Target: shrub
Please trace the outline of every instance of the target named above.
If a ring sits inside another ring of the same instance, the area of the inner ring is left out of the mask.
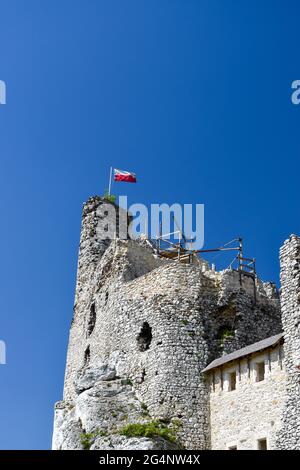
[[[80,435],[80,439],[82,446],[84,450],[89,450],[95,439],[99,436],[100,436],[104,437],[108,435],[106,431],[101,430],[97,430],[97,431],[89,433],[84,432]]]
[[[103,199],[104,199],[109,202],[111,203],[115,203],[116,199],[116,196],[111,194],[108,194],[108,192],[105,192],[104,196],[103,194]]]
[[[224,328],[221,332],[220,337],[221,343],[224,343],[225,340],[234,337],[234,330],[232,330],[228,328]]]
[[[133,383],[131,379],[129,378],[125,378],[127,379],[124,379],[123,383],[124,385],[128,385],[133,386]]]
[[[80,435],[80,439],[83,449],[85,450],[89,450],[96,436],[95,437],[94,433],[83,433]]]
[[[119,434],[128,437],[149,437],[147,438],[156,437],[161,437],[173,443],[176,439],[175,433],[173,428],[167,426],[158,420],[154,420],[147,423],[135,423],[129,424],[125,426],[119,430]]]

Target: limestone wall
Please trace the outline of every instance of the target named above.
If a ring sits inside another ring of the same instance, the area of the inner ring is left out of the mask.
[[[97,238],[97,225],[103,222],[98,210],[102,203],[101,198],[92,198],[84,207],[74,314],[70,334],[64,392],[64,401],[58,404],[54,448],[80,448],[78,437],[81,429],[88,433],[98,428],[111,435],[109,443],[98,442],[97,448],[118,445],[113,443],[120,427],[129,422],[158,419],[170,424],[175,420],[180,422],[177,432],[177,445],[192,449],[210,448],[209,409],[209,393],[206,382],[200,372],[209,362],[223,353],[232,351],[281,331],[279,304],[278,298],[273,288],[260,282],[256,286],[256,301],[252,279],[245,278],[240,285],[238,272],[232,271],[218,273],[208,270],[203,273],[201,265],[186,265],[156,258],[151,247],[144,242],[116,239],[112,241],[104,241]],[[135,398],[135,406],[124,409],[124,402],[132,403],[132,393]],[[141,407],[147,409],[147,417],[142,411]]]
[[[284,244],[280,251],[281,276],[281,304],[285,343],[285,364],[287,372],[287,396],[283,413],[283,427],[281,431],[278,435],[278,448],[283,449],[295,449],[300,450],[300,346],[300,237],[293,235]]]
[[[223,366],[222,370],[216,369],[215,373],[210,372],[210,417],[212,449],[218,449],[225,450],[235,446],[240,450],[253,450],[258,448],[258,440],[266,438],[268,449],[276,449],[276,433],[281,427],[281,415],[284,404],[286,375],[282,362],[282,347],[277,346],[270,351],[270,356],[265,352],[251,356],[248,360],[244,357],[240,362],[240,367],[237,361],[228,365]],[[263,361],[265,365],[265,379],[256,383],[257,376],[256,364]],[[231,391],[229,376],[233,372],[237,372],[236,389]]]

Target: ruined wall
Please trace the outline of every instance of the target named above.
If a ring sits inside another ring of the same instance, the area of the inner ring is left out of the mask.
[[[70,334],[64,392],[64,401],[57,404],[52,448],[81,448],[80,433],[98,433],[90,448],[164,448],[166,442],[125,439],[119,435],[119,430],[126,424],[159,419],[176,430],[177,445],[192,449],[210,448],[209,409],[209,390],[201,371],[209,362],[224,352],[228,353],[232,351],[281,331],[278,297],[270,284],[257,283],[255,302],[253,281],[245,277],[241,286],[236,271],[215,272],[196,265],[187,265],[155,257],[152,248],[145,242],[126,240],[103,241],[97,238],[97,225],[104,222],[99,209],[104,202],[99,198],[93,198],[84,206],[74,316]]]
[[[237,361],[222,367],[223,385],[221,379],[221,369],[216,369],[214,376],[210,372],[210,400],[211,434],[212,449],[218,449],[225,450],[236,445],[237,450],[254,450],[258,448],[258,439],[267,439],[267,446],[269,450],[276,449],[276,433],[282,427],[281,419],[285,396],[286,374],[282,362],[282,346],[277,345],[268,355],[267,351],[254,355],[248,360],[244,358],[240,360],[240,369]],[[265,361],[265,378],[261,382],[256,382],[256,362]],[[236,389],[231,391],[229,387],[229,375],[232,371],[237,373]]]
[[[283,412],[283,427],[278,436],[278,449],[300,449],[300,344],[300,238],[293,234],[284,244],[280,251],[281,277],[281,300],[282,320],[284,331],[285,347],[285,365],[287,372],[286,400]]]

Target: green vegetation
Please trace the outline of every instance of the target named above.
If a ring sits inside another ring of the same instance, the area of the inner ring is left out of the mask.
[[[109,202],[111,203],[115,203],[116,199],[116,196],[111,194],[108,194],[108,191],[106,191],[103,196],[103,200],[104,199]]]
[[[128,424],[119,430],[119,434],[128,437],[161,437],[171,442],[175,442],[176,438],[175,432],[176,432],[175,427],[169,427],[160,421],[154,420],[147,423],[136,423]]]
[[[172,425],[175,429],[177,431],[179,427],[181,427],[182,424],[180,419],[173,419],[172,421]]]
[[[94,433],[83,433],[80,435],[80,439],[83,449],[85,450],[89,450],[96,436],[95,437]]]
[[[133,383],[131,379],[130,378],[126,378],[123,383],[125,384],[123,385],[128,385],[133,386]]]
[[[228,328],[224,328],[221,333],[220,336],[221,343],[224,343],[225,340],[229,338],[233,338],[234,336],[234,331]]]
[[[80,436],[80,440],[83,448],[85,450],[89,450],[95,439],[99,436],[105,437],[109,434],[105,431],[101,430],[97,430],[97,431],[89,433],[87,433],[83,432]]]
[[[168,425],[160,420],[153,420],[146,423],[133,423],[125,425],[120,430],[111,430],[111,434],[117,434],[129,437],[147,437],[149,438],[160,437],[172,442],[176,442],[176,434],[182,422],[178,419],[174,419],[170,425]],[[108,436],[108,432],[100,429],[90,433],[83,432],[80,436],[81,443],[84,450],[89,450],[97,437],[104,437]],[[129,416],[125,415],[120,420],[127,420]],[[148,408],[143,404],[140,406],[144,407],[144,412]]]

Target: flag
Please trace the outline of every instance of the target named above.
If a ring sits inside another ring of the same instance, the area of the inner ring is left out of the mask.
[[[135,183],[137,182],[135,173],[131,173],[126,171],[122,171],[117,169],[114,169],[114,181],[124,182]]]

